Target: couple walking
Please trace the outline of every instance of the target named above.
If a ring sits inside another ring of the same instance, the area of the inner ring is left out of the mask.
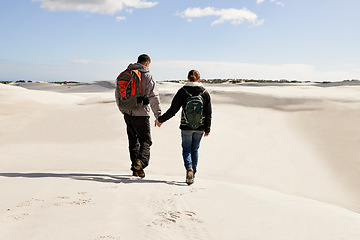
[[[156,118],[155,126],[160,127],[165,122],[171,118],[182,108],[180,128],[182,141],[182,154],[186,171],[186,182],[188,185],[193,184],[198,162],[198,151],[202,137],[209,135],[210,131],[212,113],[210,95],[199,81],[201,76],[197,70],[191,70],[188,74],[188,82],[182,87],[178,91],[172,100],[171,107],[161,116],[161,112],[159,94],[155,81],[149,71],[149,67],[151,60],[148,55],[143,54],[138,57],[137,63],[131,63],[125,71],[119,75],[115,92],[115,96],[118,107],[123,114],[127,129],[131,167],[134,176],[144,178],[145,174],[144,169],[149,165],[150,153],[150,147],[152,144],[150,128],[150,109]],[[132,93],[139,92],[138,102],[140,106],[134,108],[130,107],[123,107],[123,100],[125,97],[126,88],[121,86],[123,75],[129,75],[130,70],[137,74],[130,72],[135,79],[140,78],[139,82],[134,80],[133,87],[138,85],[138,89],[132,91]],[[122,88],[125,89],[125,93],[122,93]]]

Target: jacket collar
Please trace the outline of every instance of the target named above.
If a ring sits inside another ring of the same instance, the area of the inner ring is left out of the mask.
[[[190,81],[186,82],[184,86],[203,86],[203,84],[199,82],[188,82]]]
[[[149,68],[139,63],[131,63],[130,65],[129,63],[128,69],[133,70],[139,70],[141,72],[149,72]]]

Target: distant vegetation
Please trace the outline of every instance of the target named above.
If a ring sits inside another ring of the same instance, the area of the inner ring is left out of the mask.
[[[45,83],[47,82],[39,81],[23,80],[19,80],[17,81],[0,81],[0,84],[4,84],[19,83]],[[81,83],[80,82],[72,81],[58,81],[56,82],[48,82],[50,83],[62,85],[71,84]]]
[[[239,83],[252,83],[250,82],[259,83],[303,83],[300,81],[295,81],[297,80],[290,81],[282,79],[280,80],[266,80],[260,79],[262,80],[246,79],[213,79],[209,80],[201,80],[201,82],[208,83],[226,83],[226,82],[234,84]],[[308,82],[310,82],[309,80]]]
[[[80,82],[72,81],[60,81],[58,82],[50,82],[50,83],[63,85],[70,84],[76,84]]]
[[[279,80],[266,80],[260,79],[262,80],[248,79],[200,79],[200,82],[205,83],[213,84],[226,83],[234,84],[239,83],[312,83],[312,81],[305,81],[291,80],[291,81],[283,79]],[[180,83],[187,82],[184,80],[167,80],[163,82],[171,82]],[[359,82],[359,80],[355,79],[351,80],[344,80],[341,82]],[[316,83],[323,83],[321,84],[334,83],[329,81],[328,81],[325,81],[321,82],[313,82]]]
[[[243,83],[293,83],[315,83],[322,84],[339,83],[343,82],[344,83],[359,83],[360,81],[360,80],[354,79],[350,80],[346,80],[335,82],[326,81],[318,82],[307,81],[289,80],[282,79],[280,80],[266,80],[262,79],[258,80],[254,79],[201,79],[200,82],[204,83],[215,84],[228,83],[232,84]],[[71,84],[77,84],[81,82],[71,81],[58,81],[54,82],[49,83],[62,85]],[[24,80],[19,80],[14,83],[45,83],[45,82],[36,81]],[[166,80],[162,82],[168,82],[183,83],[187,81],[185,80]],[[10,84],[15,82],[11,81],[0,81],[0,84]]]
[[[1,84],[6,84],[13,83],[11,81],[0,81]]]

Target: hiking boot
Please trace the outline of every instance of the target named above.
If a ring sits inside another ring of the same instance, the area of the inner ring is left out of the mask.
[[[141,178],[144,178],[145,177],[145,173],[143,169],[137,171],[137,176]]]
[[[142,170],[143,169],[142,164],[140,160],[136,160],[136,164],[133,168],[136,170]]]
[[[139,175],[138,176],[138,171],[137,170],[133,170],[132,172],[132,176],[138,177]]]
[[[187,169],[186,178],[186,183],[189,185],[193,184],[194,182],[193,174],[193,170],[194,169],[191,168]]]

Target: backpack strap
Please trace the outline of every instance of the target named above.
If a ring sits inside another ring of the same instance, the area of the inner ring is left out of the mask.
[[[183,86],[183,89],[186,93],[187,94],[191,96],[191,97],[194,96],[187,91],[186,90]]]
[[[187,91],[186,91],[186,89],[183,87],[183,89],[187,94],[190,95],[191,97],[194,96]],[[201,95],[204,94],[206,92],[206,89],[203,90],[199,95]],[[198,96],[198,95],[197,96]]]

